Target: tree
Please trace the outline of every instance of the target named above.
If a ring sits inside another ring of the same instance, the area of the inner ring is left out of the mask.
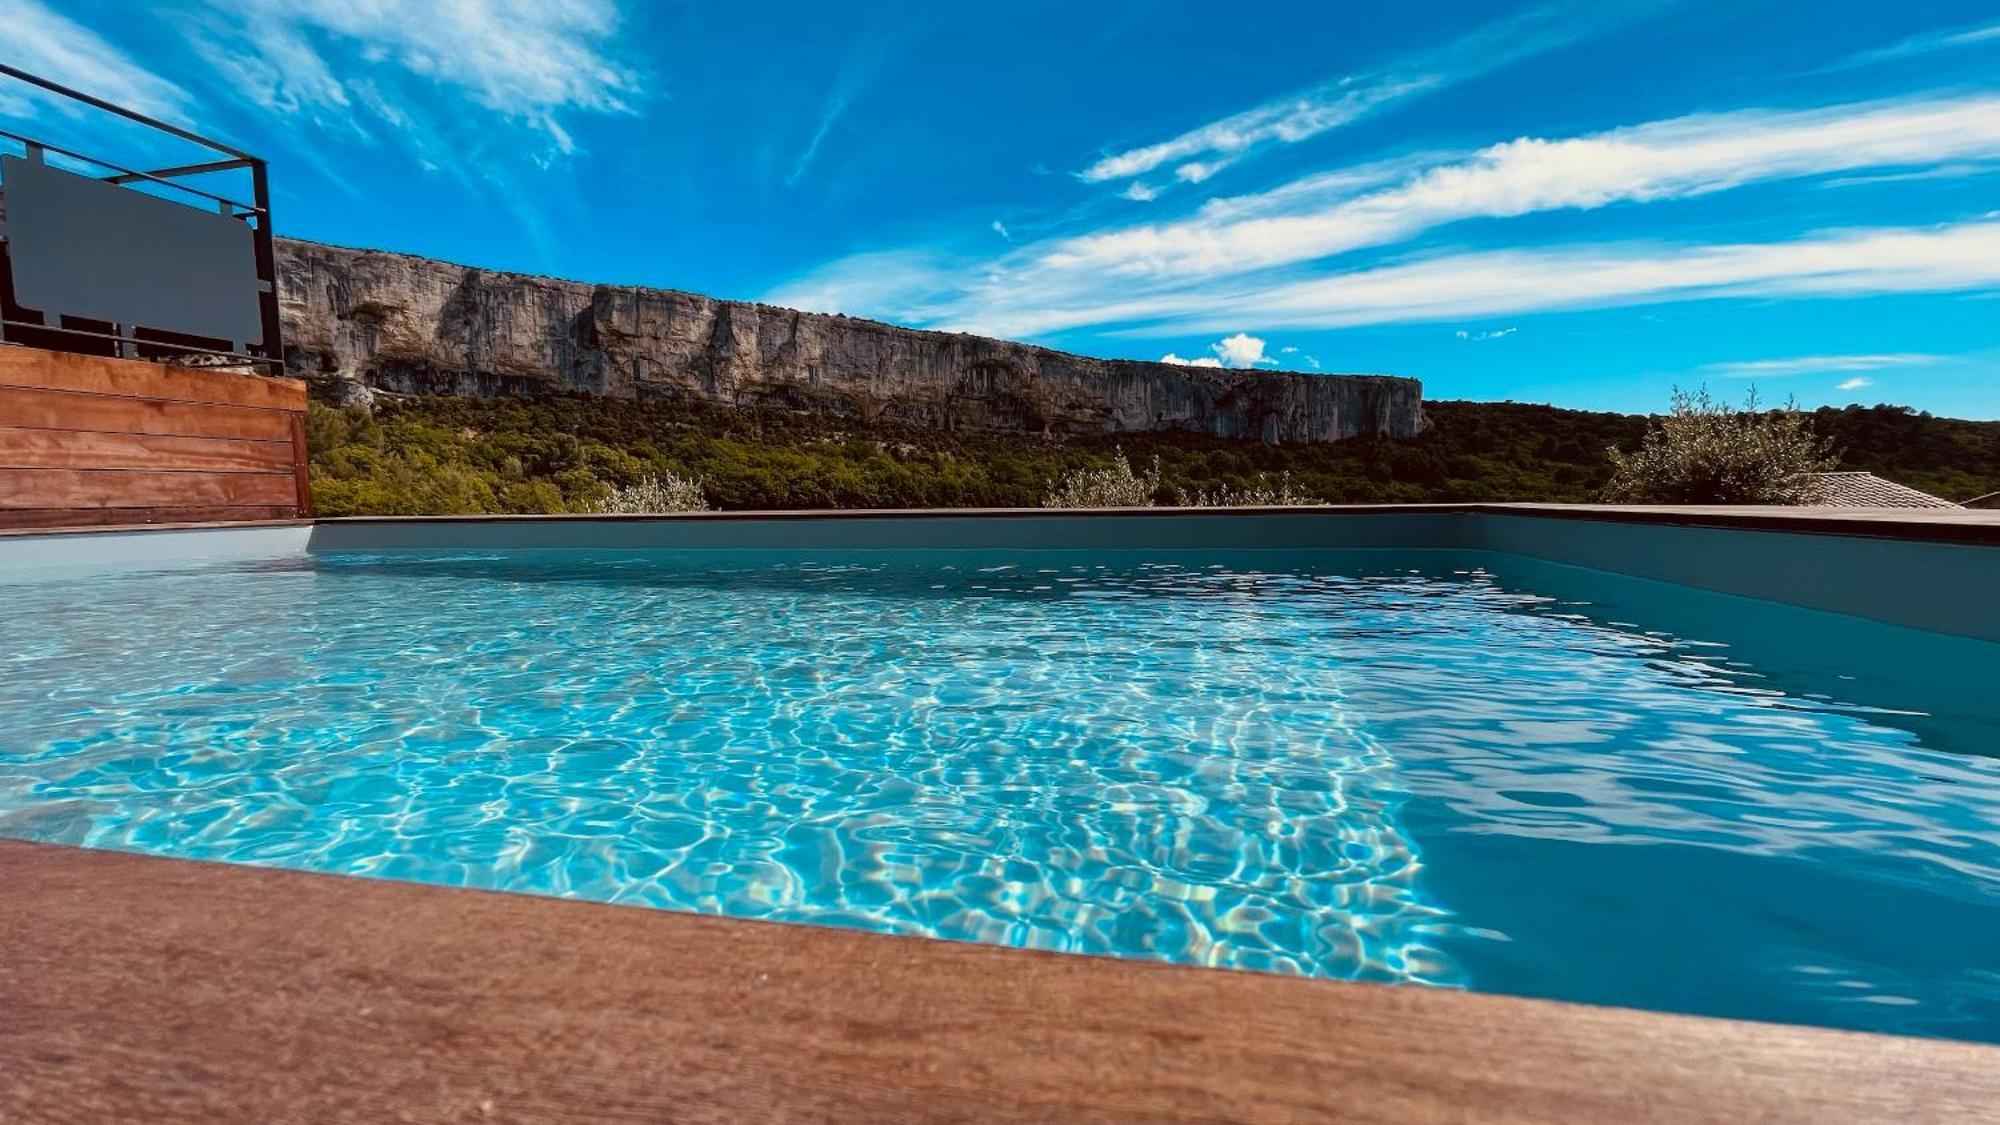
[[[709,510],[700,481],[668,471],[643,478],[633,485],[613,488],[596,506],[597,512],[621,514],[658,514]]]
[[[1627,454],[1614,445],[1607,450],[1614,470],[1602,496],[1612,502],[1674,504],[1814,504],[1826,499],[1828,485],[1814,474],[1830,471],[1839,463],[1829,440],[1815,434],[1809,416],[1790,405],[1775,411],[1760,411],[1754,388],[1741,411],[1712,397],[1705,387],[1692,394],[1675,388],[1670,414],[1652,419],[1637,449]]]
[[[1049,508],[1103,508],[1152,506],[1160,483],[1161,470],[1157,457],[1147,474],[1135,474],[1122,450],[1115,451],[1110,467],[1075,470],[1064,476],[1045,496],[1043,506]]]

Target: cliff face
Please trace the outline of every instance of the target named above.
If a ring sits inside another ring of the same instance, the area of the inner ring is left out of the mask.
[[[1412,437],[1422,426],[1419,382],[1409,378],[1218,370],[1147,362],[1101,360],[976,336],[931,332],[670,291],[594,285],[473,269],[411,256],[279,240],[279,285],[289,368],[296,374],[333,381],[347,396],[364,398],[373,387],[393,392],[483,396],[578,391],[622,399],[695,398],[736,405],[769,405],[941,427],[1065,433],[1181,430],[1278,442],[1330,441],[1369,433]]]

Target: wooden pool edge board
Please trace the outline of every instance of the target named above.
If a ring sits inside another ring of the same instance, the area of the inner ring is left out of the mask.
[[[2000,1103],[2000,1047],[1676,1016],[1424,988],[1323,981],[1080,956],[0,840],[0,1103],[9,1121],[1185,1120],[1764,1121],[1989,1120]]]

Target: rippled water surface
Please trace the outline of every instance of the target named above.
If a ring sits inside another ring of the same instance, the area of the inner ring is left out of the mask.
[[[2000,1041],[2000,774],[1990,685],[2000,681],[2000,647],[1480,555],[1239,553],[1216,555],[635,556],[340,556],[140,574],[54,576],[0,587],[0,834],[168,854],[1075,951],[1347,978],[1418,982],[1658,1008]]]

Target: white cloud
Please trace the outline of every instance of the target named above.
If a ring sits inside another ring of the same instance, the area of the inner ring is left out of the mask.
[[[1477,342],[1504,338],[1515,334],[1518,330],[1514,325],[1496,330],[1473,331],[1462,329],[1455,331],[1454,335],[1458,340]]]
[[[1002,239],[1012,241],[1012,236],[1008,229],[1002,221],[996,219],[991,222],[990,229]]]
[[[1191,162],[1180,165],[1175,170],[1175,177],[1182,182],[1192,184],[1199,184],[1210,178],[1218,171],[1227,166],[1227,162],[1226,161]]]
[[[1867,371],[1889,368],[1914,366],[1938,362],[1945,357],[1926,353],[1881,353],[1875,354],[1813,355],[1708,364],[1706,370],[1728,377],[1775,377],[1792,375]],[[1868,385],[1868,380],[1861,380],[1858,385]]]
[[[1276,366],[1277,361],[1265,355],[1266,340],[1239,332],[1210,346],[1210,350],[1221,359],[1223,366],[1234,368],[1249,368],[1266,365]]]
[[[1153,187],[1143,182],[1134,180],[1120,193],[1123,198],[1139,202],[1149,202],[1157,199],[1160,193],[1158,188]]]
[[[4,15],[6,30],[5,61],[38,75],[151,116],[177,120],[186,118],[191,103],[188,94],[174,83],[154,73],[92,31],[63,16],[39,0],[11,0]],[[38,93],[8,78],[0,81],[0,110],[19,116],[30,116],[36,103],[69,108],[75,104]]]
[[[215,16],[191,27],[191,40],[207,62],[263,107],[360,129],[362,115],[393,129],[412,128],[413,93],[426,87],[448,91],[475,106],[526,125],[544,135],[555,152],[572,152],[575,144],[563,120],[575,113],[627,113],[641,92],[638,74],[614,52],[621,15],[611,0],[445,0],[414,11],[395,0],[218,0]]]
[[[1835,386],[1837,390],[1850,391],[1872,386],[1874,381],[1863,377],[1854,377],[1843,381]]]
[[[1406,59],[1376,72],[1344,77],[1220,118],[1165,140],[1105,155],[1078,174],[1088,183],[1136,177],[1177,162],[1181,180],[1197,183],[1261,146],[1297,144],[1337,129],[1398,101],[1478,77],[1537,54],[1574,43],[1645,11],[1650,5],[1628,5],[1624,12],[1611,12],[1607,6],[1554,3],[1481,27],[1440,49]]]
[[[1199,367],[1245,369],[1267,366],[1275,367],[1279,365],[1278,360],[1266,354],[1267,340],[1239,332],[1208,345],[1211,356],[1188,359],[1169,351],[1159,362]],[[1286,348],[1285,353],[1296,352],[1297,348]]]

